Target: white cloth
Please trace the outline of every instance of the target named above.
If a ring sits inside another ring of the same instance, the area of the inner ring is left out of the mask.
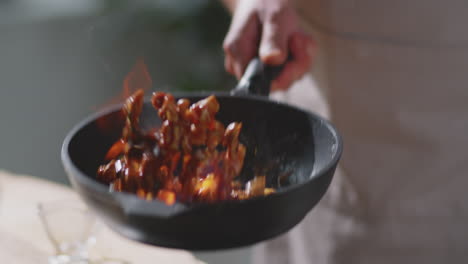
[[[309,1],[309,9],[320,7],[320,18],[312,11],[302,8],[314,25],[314,36],[319,42],[319,57],[315,65],[315,77],[322,92],[317,92],[314,85],[299,85],[286,94],[278,97],[329,117],[343,135],[345,145],[340,167],[328,192],[316,208],[296,227],[285,235],[255,247],[254,263],[372,264],[401,263],[468,263],[468,198],[466,190],[468,186],[468,47],[464,42],[468,37],[468,32],[461,30],[468,21],[468,2],[456,1],[429,1],[338,1]],[[329,108],[316,100],[321,95],[325,96]],[[310,104],[304,102],[306,93],[311,95]],[[384,12],[390,3],[389,11],[391,18]],[[388,18],[395,22],[393,28]]]

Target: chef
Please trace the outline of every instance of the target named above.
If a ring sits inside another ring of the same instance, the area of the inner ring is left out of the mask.
[[[468,84],[468,1],[404,0],[386,1],[378,0],[224,0],[233,14],[232,22],[224,43],[226,70],[239,78],[251,58],[258,55],[266,63],[272,65],[284,63],[289,52],[295,58],[286,64],[282,73],[272,84],[271,89],[283,95],[277,96],[327,117],[334,123],[342,134],[345,145],[340,167],[327,194],[316,208],[295,228],[284,235],[255,247],[254,263],[370,264],[395,263],[468,263]],[[311,73],[316,83],[304,81]]]

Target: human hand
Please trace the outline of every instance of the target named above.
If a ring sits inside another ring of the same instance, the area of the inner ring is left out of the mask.
[[[237,0],[230,28],[223,44],[223,48],[225,53],[225,67],[228,72],[234,75],[239,79],[242,75],[250,60],[257,56],[266,64],[271,65],[279,65],[285,63],[290,52],[292,59],[287,62],[279,76],[271,82],[271,91],[284,90],[288,89],[293,82],[303,76],[310,68],[315,51],[315,42],[307,35],[301,31],[298,25],[296,12],[289,0]]]

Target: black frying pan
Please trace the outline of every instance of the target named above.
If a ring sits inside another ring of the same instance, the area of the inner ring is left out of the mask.
[[[275,237],[289,230],[301,221],[305,216],[319,201],[325,193],[331,181],[342,151],[342,142],[336,130],[329,122],[318,116],[285,104],[271,101],[260,95],[268,95],[270,82],[278,73],[279,68],[264,67],[258,60],[254,60],[232,94],[216,94],[221,107],[216,118],[226,124],[236,120],[243,123],[240,139],[246,146],[247,150],[244,167],[239,178],[247,182],[255,173],[267,174],[267,184],[278,191],[268,196],[239,201],[227,201],[210,204],[197,204],[189,205],[178,203],[170,207],[159,201],[147,201],[139,199],[133,194],[109,192],[109,188],[95,179],[96,172],[110,146],[119,138],[123,125],[123,119],[120,114],[120,106],[113,107],[89,117],[75,126],[65,139],[62,150],[62,161],[73,186],[90,208],[94,210],[111,229],[130,239],[157,246],[195,250],[216,250],[244,246]],[[176,97],[189,98],[192,103],[210,94],[176,94]],[[99,122],[112,123],[110,131],[99,129]],[[144,107],[150,107],[148,101]]]

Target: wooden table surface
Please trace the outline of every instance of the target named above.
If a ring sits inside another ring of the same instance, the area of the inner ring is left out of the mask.
[[[4,171],[0,171],[0,263],[30,264],[47,263],[47,258],[55,252],[47,236],[37,213],[37,206],[39,202],[51,202],[61,200],[67,200],[71,202],[81,203],[81,201],[71,188],[33,177],[9,173]],[[119,236],[102,224],[97,234],[97,242],[91,249],[90,254],[92,258],[99,258],[104,257],[121,259],[140,264],[150,263],[190,264],[200,263],[190,252],[149,246],[134,242]],[[72,218],[69,225],[73,225]]]

